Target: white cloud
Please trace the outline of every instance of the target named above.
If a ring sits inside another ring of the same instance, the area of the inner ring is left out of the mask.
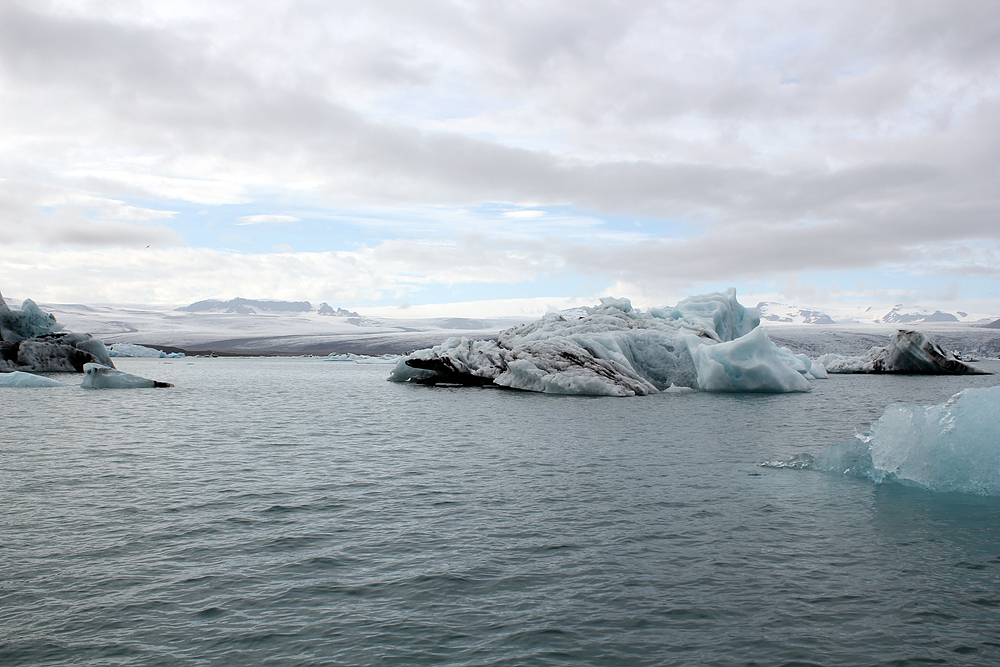
[[[277,224],[283,224],[300,221],[300,219],[296,217],[288,215],[273,215],[263,214],[259,215],[243,216],[238,218],[237,225]]]
[[[573,270],[656,294],[724,276],[767,278],[820,268],[836,273],[893,266],[931,271],[946,283],[954,276],[995,275],[1000,212],[995,164],[1000,163],[1000,15],[992,2],[897,4],[776,2],[684,3],[544,0],[530,3],[371,0],[360,4],[266,3],[248,12],[240,2],[0,3],[0,176],[18,187],[0,185],[0,242],[53,248],[163,245],[181,243],[179,202],[273,210],[275,201],[295,212],[303,199],[334,211],[358,211],[351,223],[376,235],[360,276],[341,278],[361,291],[472,281],[511,283]],[[238,219],[246,235],[279,234],[292,215],[249,215]],[[670,232],[649,224],[626,233],[619,221],[632,216],[670,224]],[[269,284],[251,271],[244,278],[265,292]],[[494,214],[460,215],[492,203]],[[290,268],[311,272],[308,254]],[[289,247],[275,236],[258,247]],[[192,270],[176,253],[178,276]],[[271,266],[254,254],[246,265]]]
[[[518,219],[534,219],[542,217],[546,214],[545,211],[539,210],[517,210],[513,211],[508,211],[503,213],[504,217]]]

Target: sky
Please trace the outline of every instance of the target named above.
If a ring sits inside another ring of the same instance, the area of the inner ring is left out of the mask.
[[[0,5],[0,287],[5,296],[54,303],[181,305],[208,298],[308,300],[380,315],[533,315],[618,295],[641,307],[672,304],[684,296],[735,287],[744,305],[769,300],[831,310],[906,302],[1000,317],[1000,14],[994,1],[802,1],[742,2],[373,0],[236,2],[4,0]]]

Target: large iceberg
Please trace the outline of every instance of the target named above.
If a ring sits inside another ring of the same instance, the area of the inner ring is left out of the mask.
[[[894,483],[937,491],[950,491],[1000,496],[1000,425],[996,418],[1000,408],[1000,385],[988,388],[967,388],[943,404],[926,407],[907,404],[895,404],[888,407],[866,436],[859,436],[856,441],[830,446],[816,457],[804,454],[787,461],[768,462],[764,466],[814,469],[870,479],[876,483]]]
[[[889,373],[914,374],[990,374],[985,371],[958,360],[920,332],[900,330],[893,335],[885,347],[874,346],[861,356],[845,356],[834,354],[822,355],[817,361],[830,373]]]
[[[393,381],[433,384],[492,385],[546,393],[627,396],[652,394],[673,386],[720,392],[790,392],[811,390],[808,380],[825,376],[824,370],[806,357],[775,346],[761,328],[756,311],[740,305],[734,289],[689,298],[670,308],[652,308],[645,312],[634,309],[628,299],[603,298],[599,306],[583,309],[581,318],[550,314],[535,322],[502,331],[496,341],[450,338],[438,346],[412,353],[399,361],[388,378]]]
[[[82,372],[86,363],[98,363],[114,367],[103,343],[87,334],[65,332],[52,315],[42,312],[32,300],[26,298],[20,310],[10,310],[0,294],[0,372],[24,371],[31,372]]]

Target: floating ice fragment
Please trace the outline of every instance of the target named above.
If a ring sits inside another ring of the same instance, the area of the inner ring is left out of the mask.
[[[61,382],[45,377],[22,371],[16,371],[7,373],[0,373],[0,388],[23,388],[46,387],[63,387],[70,386]]]
[[[969,388],[942,404],[925,407],[907,404],[889,405],[879,420],[873,424],[868,434],[853,441],[830,446],[812,461],[807,453],[786,462],[774,461],[762,464],[767,467],[798,467],[832,472],[870,479],[876,483],[894,483],[937,491],[952,491],[986,495],[1000,495],[1000,424],[996,417],[1000,409],[1000,385],[988,388]]]
[[[130,343],[114,343],[108,349],[108,356],[113,357],[159,358],[182,358],[186,355],[180,352],[170,353],[157,349]]]
[[[85,376],[80,386],[83,388],[102,389],[141,388],[158,388],[174,386],[168,383],[155,381],[132,375],[98,364],[85,364]]]

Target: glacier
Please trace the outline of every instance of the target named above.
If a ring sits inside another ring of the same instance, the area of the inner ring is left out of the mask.
[[[876,483],[892,483],[940,492],[958,492],[993,496],[1000,495],[1000,426],[995,418],[1000,409],[1000,385],[987,388],[971,388],[958,393],[942,404],[924,407],[910,404],[896,404],[888,406],[879,420],[872,425],[868,434],[854,441],[829,446],[816,457],[802,453],[790,460],[767,462],[763,466],[812,469],[868,479]]]
[[[821,365],[772,343],[762,328],[756,310],[744,307],[737,301],[735,289],[725,291],[689,297],[673,307],[636,310],[628,299],[602,298],[599,306],[578,309],[572,314],[548,314],[540,320],[501,331],[495,341],[453,337],[434,347],[419,350],[400,359],[388,377],[390,381],[504,387],[544,393],[619,396],[648,395],[671,388],[684,387],[713,392],[809,392],[809,380],[827,376]]]
[[[830,373],[890,373],[913,374],[989,374],[988,372],[965,363],[956,358],[920,332],[900,330],[894,333],[885,347],[874,346],[860,356],[846,356],[835,354],[822,355],[816,360]]]
[[[87,363],[84,368],[85,376],[80,385],[81,388],[100,389],[160,388],[173,387],[170,383],[156,381],[125,373],[101,364]]]

